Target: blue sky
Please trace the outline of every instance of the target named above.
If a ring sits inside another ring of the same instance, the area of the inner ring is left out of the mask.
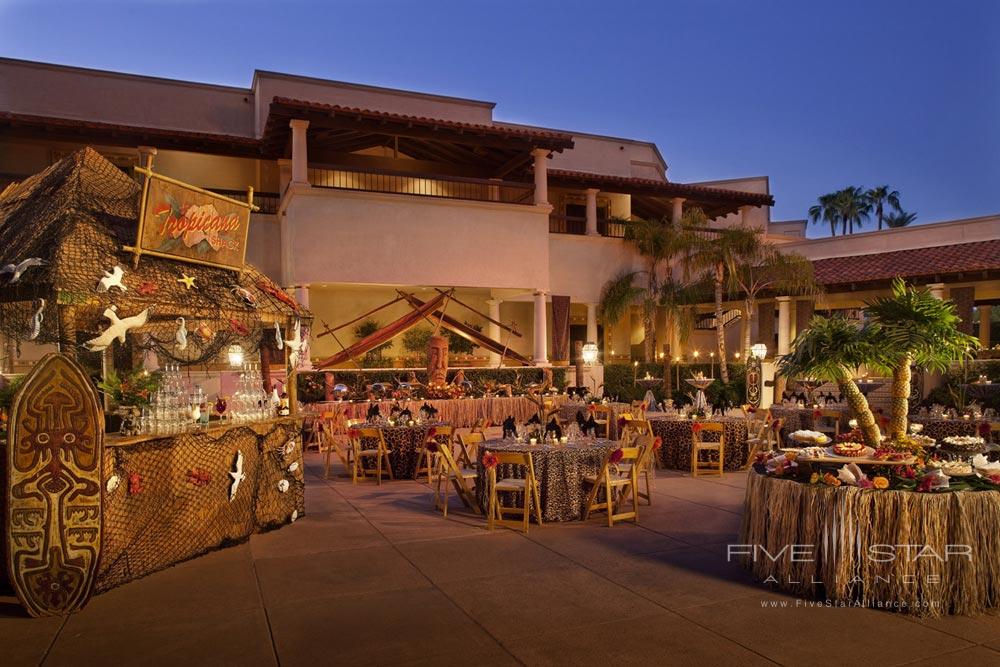
[[[152,1],[63,3],[46,0],[0,0],[0,56],[244,86],[257,68],[497,101],[496,119],[656,141],[669,164],[671,181],[693,181],[768,174],[775,199],[774,220],[803,218],[818,194],[850,185],[890,184],[901,192],[904,207],[925,222],[1000,212],[1000,2],[988,0],[910,1],[695,0],[652,2],[501,2],[365,1],[320,3]]]

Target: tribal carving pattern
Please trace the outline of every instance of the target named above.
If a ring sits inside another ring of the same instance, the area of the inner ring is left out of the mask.
[[[756,408],[760,407],[762,390],[762,372],[760,359],[752,354],[747,361],[746,376],[746,403]]]
[[[6,488],[8,513],[5,519],[8,538],[6,558],[11,581],[21,602],[32,616],[67,614],[82,607],[90,596],[101,547],[102,511],[101,461],[103,442],[103,417],[94,391],[85,373],[73,361],[59,354],[50,354],[37,364],[14,401],[8,451]]]

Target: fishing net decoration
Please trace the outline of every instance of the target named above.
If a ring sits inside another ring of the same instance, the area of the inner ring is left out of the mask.
[[[187,365],[204,364],[219,360],[228,346],[236,343],[253,352],[278,321],[285,330],[298,318],[306,325],[311,316],[268,278],[248,264],[242,272],[145,255],[133,269],[133,255],[121,249],[136,242],[141,186],[89,147],[68,156],[42,172],[8,188],[0,196],[0,266],[19,263],[28,258],[41,258],[46,264],[28,268],[17,282],[0,286],[0,332],[19,342],[29,338],[35,313],[41,311],[41,325],[34,342],[59,344],[63,350],[75,349],[85,363],[92,365],[99,356],[90,354],[85,344],[110,326],[104,310],[114,306],[119,318],[131,317],[148,309],[147,324],[129,331],[127,338],[134,365],[142,348],[154,350],[161,360]],[[117,265],[123,269],[125,290],[97,291],[100,279]],[[176,342],[180,319],[184,318],[188,346],[183,350]],[[196,279],[192,290],[178,280],[186,275]]]
[[[94,592],[99,593],[215,549],[245,541],[252,534],[278,528],[304,513],[304,483],[299,420],[286,419],[271,423],[254,424],[225,431],[216,436],[198,432],[104,448],[103,479],[118,478],[117,487],[105,492],[103,545]],[[238,451],[243,454],[243,471],[246,476],[230,502],[231,475]]]

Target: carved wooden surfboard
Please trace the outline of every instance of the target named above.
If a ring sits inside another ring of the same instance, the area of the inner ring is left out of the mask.
[[[23,605],[32,616],[62,615],[80,609],[90,597],[101,549],[102,527],[102,498],[101,465],[105,421],[94,388],[80,366],[66,356],[54,353],[46,355],[34,368],[12,402],[7,459],[5,530],[8,538],[5,557],[11,583]]]

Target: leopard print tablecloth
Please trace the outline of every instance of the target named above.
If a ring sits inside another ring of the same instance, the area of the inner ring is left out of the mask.
[[[543,521],[569,521],[582,519],[588,488],[583,482],[584,475],[599,473],[604,458],[608,451],[617,447],[618,443],[605,439],[583,439],[563,445],[532,445],[511,440],[487,440],[480,446],[480,451],[530,452],[535,473],[539,482]],[[476,489],[481,506],[487,507],[487,473],[480,460],[477,465],[478,473]],[[508,477],[522,478],[526,475],[524,466],[502,465],[497,468],[497,479]]]
[[[951,419],[911,416],[908,422],[923,424],[923,429],[920,434],[934,439],[940,443],[943,438],[953,436],[973,436],[978,435],[978,426],[982,421],[958,419]]]
[[[660,454],[662,464],[667,468],[690,471],[691,467],[691,454],[693,441],[692,422],[686,419],[655,417],[649,419],[654,435],[663,439]],[[702,421],[712,423],[723,422],[726,442],[724,449],[724,470],[739,470],[747,467],[749,456],[748,436],[746,421],[740,418],[714,418]],[[704,439],[708,440],[715,434],[707,433]]]
[[[407,479],[413,477],[418,466],[420,454],[423,450],[423,444],[426,440],[428,431],[431,427],[449,426],[444,422],[407,426],[391,426],[387,424],[363,424],[364,428],[377,428],[382,431],[387,446],[389,450],[389,458],[395,479]],[[362,448],[375,448],[377,440],[362,438]],[[440,445],[448,445],[450,440],[448,436],[442,435],[435,438]],[[366,459],[365,463],[366,467],[373,467],[375,462],[371,459]]]

